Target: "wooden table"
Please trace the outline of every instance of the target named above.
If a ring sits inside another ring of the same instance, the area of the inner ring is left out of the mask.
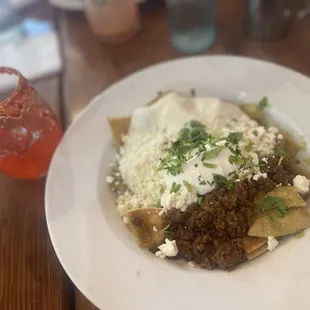
[[[48,235],[44,212],[44,191],[45,179],[33,181],[18,181],[0,175],[0,309],[7,310],[93,310],[97,309],[76,289],[63,271],[55,255]],[[63,74],[38,81],[33,84],[67,125],[72,122],[81,109],[86,106],[92,97],[117,80],[144,67],[181,56],[170,47],[167,17],[163,9],[144,14],[142,31],[130,41],[119,46],[104,46],[91,32],[82,13],[57,11],[58,27],[61,39],[64,64]],[[218,0],[216,10],[217,42],[206,54],[228,54],[249,56],[267,60],[289,67],[310,76],[310,17],[296,22],[289,36],[275,43],[264,43],[245,38],[241,24],[244,9],[242,0],[229,1],[225,0]]]

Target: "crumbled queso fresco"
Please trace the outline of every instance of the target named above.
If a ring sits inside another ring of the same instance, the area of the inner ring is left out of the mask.
[[[161,259],[165,259],[167,257],[173,257],[177,255],[178,253],[178,249],[175,240],[171,241],[170,240],[166,238],[165,241],[165,243],[159,246],[159,251],[158,251],[154,254]]]
[[[309,186],[310,182],[305,176],[297,175],[293,180],[293,185],[300,194],[306,194],[309,190]]]
[[[152,106],[148,109],[154,114],[146,115],[143,109],[138,110],[132,117],[131,127],[128,135],[123,138],[123,144],[115,160],[117,179],[114,174],[106,178],[107,183],[113,184],[122,182],[125,186],[121,190],[117,190],[117,208],[126,223],[126,213],[130,210],[140,208],[162,207],[161,215],[174,208],[184,211],[193,203],[200,203],[201,197],[215,189],[218,184],[224,184],[228,189],[233,183],[245,180],[256,181],[262,178],[267,178],[268,164],[268,158],[273,155],[281,143],[283,136],[276,127],[265,128],[250,118],[237,107],[227,112],[229,115],[222,116],[221,103],[213,99],[209,104],[214,106],[211,116],[202,120],[199,102],[194,106],[195,110],[190,113],[184,107],[175,105],[172,97],[161,107]],[[162,258],[175,256],[178,252],[176,242],[166,239],[165,243],[160,246],[156,256]],[[309,191],[309,180],[303,176],[296,176],[293,183],[298,192],[303,194]],[[273,250],[277,245],[277,240],[272,237],[268,237],[268,249]],[[152,125],[154,118],[159,124]],[[187,113],[181,113],[183,108]],[[171,104],[171,111],[168,109]]]
[[[273,251],[278,245],[279,243],[275,237],[271,236],[269,236],[267,242],[267,248],[269,251]]]

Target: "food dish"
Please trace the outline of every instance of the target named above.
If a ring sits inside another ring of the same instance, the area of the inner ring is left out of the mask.
[[[297,160],[296,156],[300,148],[288,135],[284,135],[277,127],[269,126],[265,111],[269,108],[268,98],[264,97],[258,104],[235,104],[215,98],[183,96],[172,91],[160,95],[146,106],[136,109],[131,116],[108,120],[118,149],[110,174],[106,179],[112,191],[117,194],[117,208],[124,222],[136,237],[139,246],[150,250],[159,258],[185,259],[189,265],[210,269],[218,268],[226,270],[232,270],[242,263],[277,247],[281,237],[299,233],[310,226],[310,215],[306,201],[300,196],[309,193],[309,179],[295,170]]]
[[[134,239],[123,224],[115,208],[115,197],[105,182],[115,151],[112,145],[111,133],[106,118],[112,116],[117,118],[128,115],[154,97],[160,89],[171,89],[189,96],[191,88],[195,88],[197,95],[202,97],[213,96],[235,102],[258,102],[262,95],[267,95],[272,105],[268,111],[268,116],[277,120],[298,137],[302,131],[307,139],[310,135],[309,119],[310,109],[310,82],[308,78],[291,70],[269,63],[247,58],[218,56],[183,59],[157,65],[132,75],[109,88],[92,100],[67,131],[54,156],[47,179],[45,200],[47,224],[54,249],[62,266],[78,289],[93,303],[100,309],[119,310],[147,310],[169,309],[174,310],[201,309],[207,305],[213,309],[289,310],[293,309],[306,310],[310,309],[310,301],[306,298],[308,290],[310,251],[308,245],[310,241],[310,235],[307,231],[304,237],[283,243],[273,252],[269,252],[232,272],[212,271],[210,272],[191,267],[181,261],[173,262],[158,259],[151,253],[138,249]]]

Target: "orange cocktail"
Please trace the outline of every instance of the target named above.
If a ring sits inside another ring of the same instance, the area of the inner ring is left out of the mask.
[[[17,71],[13,69],[0,67],[0,76],[7,75],[16,76],[18,80],[16,88],[2,101],[0,101],[0,171],[12,177],[24,179],[34,179],[46,175],[53,154],[61,138],[63,132],[59,121],[53,113],[47,106],[44,101],[36,92],[25,78]]]

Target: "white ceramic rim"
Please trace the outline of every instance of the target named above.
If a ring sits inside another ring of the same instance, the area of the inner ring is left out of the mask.
[[[310,111],[307,102],[310,102],[310,80],[305,76],[299,73],[283,67],[274,64],[248,58],[231,56],[199,56],[188,58],[175,60],[157,65],[144,69],[125,78],[107,89],[101,94],[93,99],[91,103],[80,113],[78,119],[69,127],[63,140],[57,150],[53,159],[47,181],[46,190],[46,212],[48,228],[55,251],[64,269],[75,284],[83,293],[86,297],[99,307],[103,306],[101,297],[98,297],[98,288],[92,287],[89,283],[85,284],[80,281],[80,276],[73,272],[69,261],[66,261],[66,256],[63,250],[59,248],[59,236],[50,218],[52,211],[50,207],[50,199],[55,192],[51,192],[54,172],[59,164],[60,154],[64,145],[67,137],[68,137],[83,124],[83,120],[97,104],[99,110],[100,106],[99,101],[114,92],[126,85],[130,85],[131,81],[142,80],[146,77],[150,77],[153,72],[179,67],[185,66],[193,63],[198,64],[202,62],[205,65],[215,63],[222,71],[220,75],[224,73],[229,76],[236,65],[240,65],[240,71],[245,70],[247,66],[258,68],[262,68],[262,73],[267,70],[271,76],[265,75],[263,78],[268,80],[269,84],[276,83],[277,78],[282,79],[286,82],[281,89],[278,89],[272,94],[277,102],[277,98],[287,100],[281,103],[281,112],[283,112],[285,120],[287,121],[285,115],[290,115],[293,124],[299,123],[298,130],[301,130],[308,138],[310,135],[310,130],[307,122],[307,113],[301,113],[301,111]],[[292,309],[288,307],[296,306],[296,302],[292,298],[288,299],[288,290],[291,288],[283,284],[280,289],[277,288],[275,296],[273,294],[266,296],[267,302],[261,302],[253,307],[253,294],[249,288],[263,290],[263,285],[270,282],[273,278],[267,275],[265,279],[257,279],[257,283],[252,287],[247,288],[242,281],[247,280],[254,281],[256,279],[244,275],[252,267],[248,265],[244,266],[233,273],[223,274],[215,271],[210,273],[201,271],[184,269],[173,266],[171,263],[150,259],[149,255],[140,252],[138,248],[135,248],[133,256],[138,259],[142,259],[149,262],[152,261],[152,268],[156,270],[157,276],[165,278],[165,272],[178,269],[176,273],[178,276],[174,279],[174,283],[180,284],[189,271],[196,280],[202,281],[211,278],[207,281],[212,281],[212,286],[206,283],[206,291],[211,290],[213,297],[208,304],[219,309],[230,306],[241,306],[245,308],[251,307],[256,310],[258,306],[265,306],[265,309]],[[260,269],[262,265],[267,264],[265,259],[268,259],[268,266],[273,268],[278,265],[277,271],[273,269],[274,275],[278,277],[276,281],[278,285],[289,279],[279,271],[285,270],[287,261],[295,257],[296,251],[302,250],[306,240],[310,240],[309,236],[305,236],[302,241],[298,241],[292,242],[280,248],[275,255],[265,255],[266,257],[251,263]],[[148,305],[150,310],[156,309],[166,304],[169,309],[178,309],[182,310],[191,307],[198,310],[195,300],[187,301],[181,298],[186,292],[182,286],[179,291],[173,293],[182,300],[182,305],[169,300],[170,296],[166,291],[160,291],[162,303],[158,302]],[[235,295],[231,294],[226,295],[227,299],[225,302],[219,293],[222,289],[223,279],[229,282],[233,276],[234,279],[233,283],[238,283],[243,290],[244,298],[242,302],[233,299]],[[256,85],[251,86],[252,80],[248,80],[244,82],[254,91],[250,95],[244,94],[239,89],[233,98],[224,98],[227,99],[236,99],[235,96],[239,99],[244,99],[257,98],[267,93],[262,94],[261,89],[257,94],[254,89],[261,87]],[[310,256],[310,250],[307,254],[303,252],[304,256],[299,261],[299,266],[294,265],[295,273],[291,278],[295,281],[298,276],[310,276],[310,271],[304,270],[300,266],[306,263]],[[296,299],[300,297],[298,306],[301,310],[310,308],[310,303],[300,298],[305,291],[294,292]],[[298,92],[300,108],[296,111],[296,106],[291,107],[290,102]],[[235,64],[226,73],[221,66],[221,62],[226,65],[230,63]],[[150,90],[156,90],[152,87],[146,90],[148,99],[152,99],[155,93],[151,94]],[[144,287],[148,285],[154,289],[151,279],[146,277]],[[176,88],[183,89],[186,83],[177,84],[178,75],[176,73]],[[286,254],[286,260],[276,261],[276,256],[281,257]],[[117,309],[111,307],[114,303],[106,302],[107,308],[112,310]],[[223,96],[228,96],[235,91],[228,90]],[[278,72],[278,75],[274,74],[275,81],[272,80],[273,72]],[[191,85],[199,90],[199,85],[193,84]],[[280,103],[275,103],[275,108],[280,107]],[[140,308],[126,308],[131,309],[140,310]],[[220,283],[215,279],[221,278]],[[114,261],[119,262],[116,256]],[[290,98],[290,94],[295,95]],[[285,98],[282,96],[285,92]],[[200,290],[198,287],[194,290]],[[166,76],[161,79],[165,80]],[[160,84],[165,82],[159,81]],[[150,269],[151,265],[147,264]],[[254,82],[256,77],[253,77]],[[283,297],[281,301],[280,296]]]

